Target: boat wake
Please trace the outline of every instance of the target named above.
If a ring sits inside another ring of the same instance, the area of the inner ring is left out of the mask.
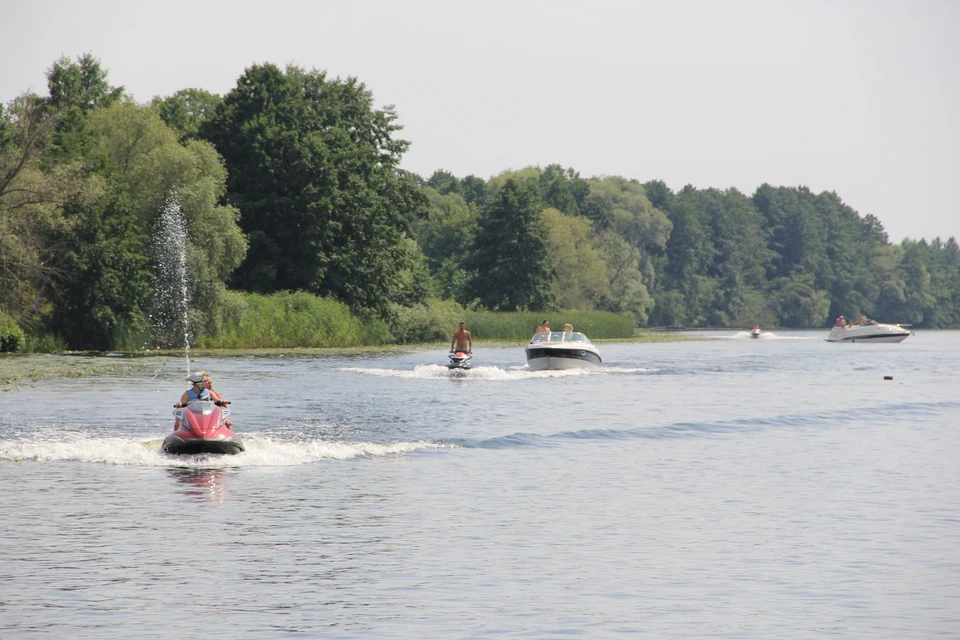
[[[403,455],[423,450],[433,450],[456,447],[455,445],[425,441],[385,443],[361,442],[340,442],[317,440],[282,441],[265,436],[244,433],[245,452],[234,455],[168,455],[161,450],[161,439],[144,441],[142,437],[109,437],[74,434],[70,438],[54,440],[16,440],[0,441],[0,461],[74,461],[146,467],[213,468],[284,466],[297,466],[328,460],[348,460],[358,458],[379,458]]]
[[[761,332],[755,339],[750,331],[739,331],[732,335],[724,336],[717,336],[721,339],[744,340],[812,340],[819,339],[815,336],[779,336],[772,332]]]
[[[461,379],[503,381],[526,380],[544,378],[563,378],[618,374],[652,373],[659,371],[653,368],[618,366],[611,366],[598,369],[573,369],[532,371],[525,365],[503,369],[495,366],[475,366],[468,370],[452,369],[442,365],[418,365],[413,369],[393,369],[352,367],[339,369],[345,372],[374,376],[413,379]]]

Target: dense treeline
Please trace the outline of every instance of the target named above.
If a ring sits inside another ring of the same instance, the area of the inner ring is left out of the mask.
[[[836,194],[762,184],[751,196],[730,190],[684,188],[675,192],[660,181],[640,182],[615,176],[584,178],[574,169],[553,165],[508,171],[488,179],[439,171],[426,178],[399,169],[406,148],[393,107],[375,109],[371,92],[356,79],[329,78],[325,73],[268,64],[251,66],[224,97],[190,88],[142,105],[110,82],[98,61],[90,55],[57,60],[48,71],[48,95],[24,94],[0,109],[0,350],[24,348],[129,349],[158,344],[151,330],[157,257],[151,249],[162,207],[174,197],[187,223],[191,330],[202,344],[271,344],[270,321],[308,323],[292,340],[322,343],[356,343],[435,339],[441,319],[487,311],[551,312],[563,309],[617,314],[636,326],[745,326],[822,327],[840,313],[932,328],[960,326],[960,250],[955,239],[890,243],[880,221],[849,208]],[[329,323],[303,319],[325,312]]]

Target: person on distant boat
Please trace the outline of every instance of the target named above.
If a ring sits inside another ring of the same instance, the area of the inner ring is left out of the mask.
[[[840,326],[842,327],[846,325],[846,323],[843,315],[840,315],[835,321],[835,325],[833,326]]]
[[[569,323],[567,323],[563,325],[563,332],[567,334],[573,333],[573,325]]]
[[[450,351],[452,353],[462,351],[472,355],[472,337],[469,331],[465,327],[465,322],[460,321],[458,330],[453,334]]]
[[[535,333],[551,332],[549,325],[549,320],[544,319],[541,324],[535,329]]]
[[[858,324],[861,325],[866,325],[868,322],[868,320],[865,315],[861,315],[861,317]]]
[[[224,406],[231,403],[229,400],[224,400],[219,393],[214,390],[212,384],[212,379],[209,375],[205,373],[204,378],[204,386],[209,393],[212,400],[219,406]],[[225,425],[228,429],[232,427],[232,421],[228,418],[225,419]]]

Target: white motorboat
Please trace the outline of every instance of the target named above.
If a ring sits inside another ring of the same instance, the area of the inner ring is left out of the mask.
[[[897,324],[883,324],[870,320],[863,324],[843,325],[835,325],[826,339],[829,342],[859,342],[882,343],[899,343],[913,334],[905,326]]]
[[[583,333],[576,332],[543,332],[534,334],[526,349],[526,357],[529,370],[551,370],[585,368],[590,369],[601,368],[602,360],[598,350]]]

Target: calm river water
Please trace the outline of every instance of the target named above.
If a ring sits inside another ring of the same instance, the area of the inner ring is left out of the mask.
[[[157,450],[172,423],[171,406],[186,387],[184,360],[145,358],[146,372],[55,381],[0,392],[0,638],[610,638],[849,639],[960,638],[960,332],[920,332],[898,345],[828,344],[824,333],[774,332],[756,341],[734,332],[707,334],[717,339],[663,344],[599,344],[606,366],[595,373],[528,372],[521,347],[476,347],[473,369],[463,378],[450,377],[442,349],[331,357],[198,358],[193,367],[212,372],[249,450],[236,457],[176,459]]]

